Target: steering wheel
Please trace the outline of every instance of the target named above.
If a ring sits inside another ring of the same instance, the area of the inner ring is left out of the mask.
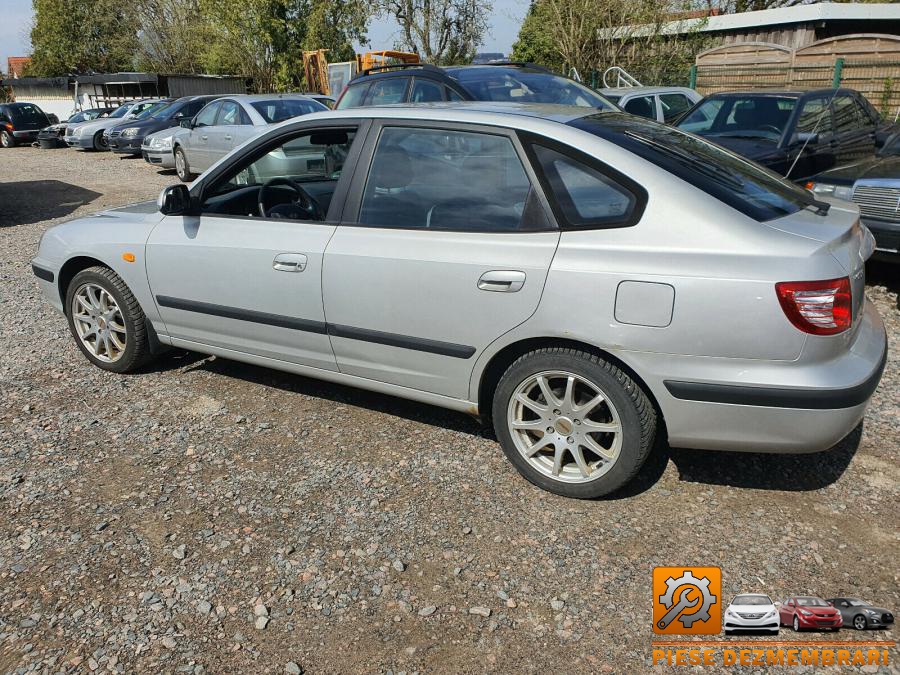
[[[265,218],[274,216],[266,205],[267,190],[280,184],[288,187],[296,194],[289,204],[296,208],[296,219],[300,220],[307,219],[311,220],[324,221],[326,216],[320,204],[296,181],[287,177],[274,177],[261,186],[258,195],[258,206],[260,215]],[[281,214],[274,214],[275,218]],[[292,213],[289,217],[294,218]]]
[[[764,124],[757,127],[761,131],[770,131],[780,136],[782,132],[777,126],[769,124]]]

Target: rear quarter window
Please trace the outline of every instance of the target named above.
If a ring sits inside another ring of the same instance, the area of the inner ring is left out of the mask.
[[[336,105],[336,109],[343,109],[361,107],[371,84],[370,82],[361,82],[363,83],[349,85],[345,92]]]

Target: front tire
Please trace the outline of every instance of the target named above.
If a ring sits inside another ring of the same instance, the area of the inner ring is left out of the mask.
[[[0,133],[0,145],[4,148],[11,148],[16,146],[16,140],[10,132],[6,130],[2,130]]]
[[[527,480],[544,489],[563,496],[586,499],[604,496],[623,486],[633,478],[648,456],[656,432],[656,413],[647,395],[623,370],[593,354],[570,348],[546,348],[527,353],[515,361],[499,380],[493,399],[492,410],[495,432],[508,459]]]
[[[103,130],[102,130],[95,133],[93,137],[93,149],[96,151],[105,151],[109,149],[108,143],[105,139]]]
[[[182,182],[191,182],[196,176],[196,174],[192,173],[189,166],[186,155],[181,147],[177,147],[174,152],[176,173]]]
[[[78,347],[91,363],[104,370],[119,373],[133,372],[149,360],[151,355],[145,316],[137,300],[122,279],[110,269],[102,266],[96,266],[84,270],[75,275],[67,288],[65,308],[70,330]]]
[[[795,632],[800,632],[801,628],[800,627],[799,621],[797,616],[795,615],[793,619],[792,627]]]
[[[864,630],[868,627],[866,618],[862,615],[856,615],[853,620],[853,625],[855,629],[860,631]]]

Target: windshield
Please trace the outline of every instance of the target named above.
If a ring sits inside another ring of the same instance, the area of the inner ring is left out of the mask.
[[[124,117],[132,106],[132,104],[123,104],[114,110],[109,116],[109,118],[119,118]]]
[[[856,607],[861,607],[868,606],[868,603],[864,601],[858,599],[848,598],[847,600],[850,605]]]
[[[155,103],[140,114],[139,119],[146,119],[151,117],[156,118],[163,118],[173,105],[174,101],[162,101]]]
[[[804,607],[808,606],[813,607],[827,607],[830,605],[828,603],[821,599],[813,597],[800,597],[795,599],[798,606]]]
[[[604,96],[610,101],[616,104],[618,104],[620,99],[621,99],[621,95],[615,95],[605,94]]]
[[[616,144],[663,169],[755,220],[762,222],[789,215],[813,204],[815,200],[810,193],[767,170],[699,137],[684,133],[674,128],[649,120],[619,113],[604,113],[582,117],[568,124]]]
[[[889,137],[878,153],[881,156],[896,156],[900,155],[900,133],[895,133]]]
[[[48,120],[44,113],[36,106],[32,104],[18,104],[9,106],[9,111],[13,120],[19,123],[37,123],[46,124]]]
[[[275,99],[266,101],[256,101],[251,103],[252,107],[270,124],[314,112],[328,110],[325,106],[313,100],[293,99]]]
[[[771,605],[773,604],[770,598],[764,595],[739,595],[734,598],[732,604],[736,605],[759,606]]]
[[[506,102],[563,104],[612,110],[616,107],[600,94],[573,80],[546,72],[531,72],[515,68],[486,67],[450,69],[447,71],[472,94],[476,100]]]
[[[682,130],[703,135],[715,135],[727,137],[736,137],[757,138],[777,141],[782,135],[797,101],[795,97],[761,96],[748,95],[706,99],[680,122],[676,126]]]

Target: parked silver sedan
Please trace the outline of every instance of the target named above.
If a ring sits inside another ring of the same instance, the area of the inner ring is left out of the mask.
[[[173,135],[171,145],[176,173],[182,181],[189,182],[231,151],[261,131],[265,127],[294,117],[328,110],[324,105],[305,95],[292,94],[269,95],[241,95],[218,99],[208,104],[191,119],[182,123],[183,129]]]
[[[161,103],[163,99],[153,98],[126,102],[114,110],[109,116],[68,126],[65,132],[64,140],[69,147],[101,151],[108,150],[108,140],[103,133],[129,119],[135,119],[150,112]]]
[[[32,266],[46,299],[67,318],[76,345],[93,365],[117,373],[133,372],[169,345],[404,397],[489,418],[508,458],[528,480],[554,493],[583,498],[605,495],[631,480],[648,455],[660,428],[675,447],[806,453],[830,448],[859,423],[886,363],[886,334],[879,314],[865,299],[864,264],[874,245],[854,205],[813,195],[706,141],[667,126],[620,112],[482,102],[349,110],[309,115],[268,129],[225,158],[193,184],[167,187],[158,200],[60,224],[46,232]]]

